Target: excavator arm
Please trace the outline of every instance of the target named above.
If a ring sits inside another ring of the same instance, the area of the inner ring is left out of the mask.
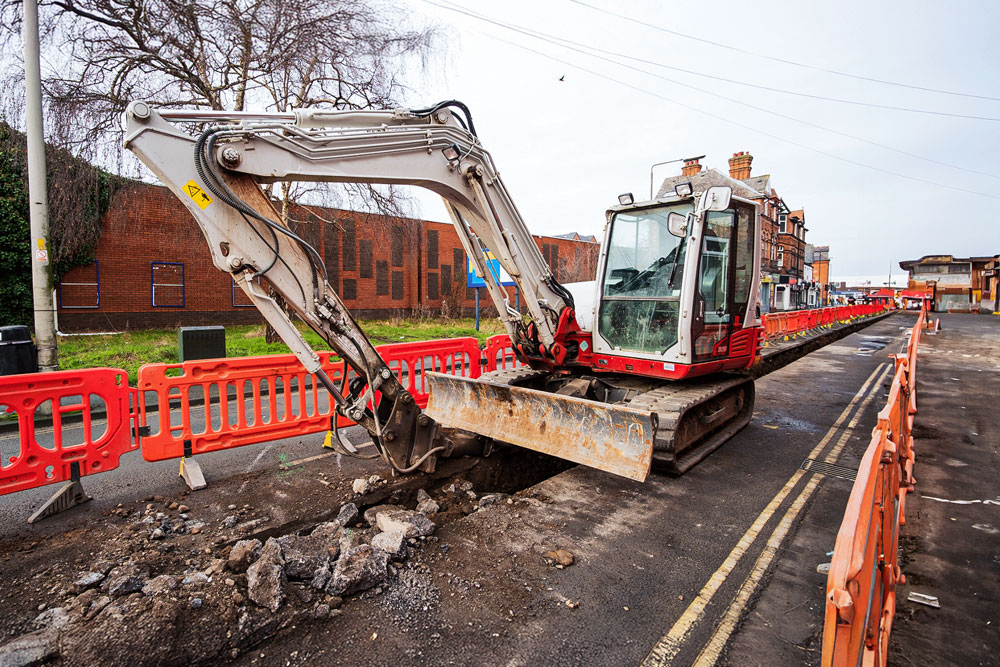
[[[144,102],[133,102],[124,113],[125,143],[187,207],[205,234],[216,267],[229,273],[306,367],[331,392],[338,413],[366,427],[383,459],[397,471],[408,472],[433,461],[434,454],[446,455],[476,445],[481,434],[642,479],[648,473],[653,429],[648,416],[609,406],[576,439],[577,452],[567,456],[546,432],[580,430],[571,410],[558,409],[549,394],[514,387],[504,394],[504,402],[523,401],[526,421],[531,407],[548,416],[508,438],[506,428],[469,431],[442,427],[422,411],[376,351],[329,283],[319,253],[284,224],[261,185],[284,181],[419,185],[442,196],[466,253],[484,278],[499,315],[523,360],[540,369],[561,367],[577,353],[567,337],[578,331],[572,295],[556,281],[508,193],[491,158],[477,138],[469,111],[459,102],[445,102],[424,110],[336,111],[301,109],[291,113],[257,113],[153,110]],[[346,363],[354,378],[344,396],[323,370],[317,356],[264,285],[273,289],[299,318],[320,334]],[[484,256],[487,248],[519,287],[530,321],[509,305],[507,293]],[[587,453],[590,443],[609,453],[613,465]]]

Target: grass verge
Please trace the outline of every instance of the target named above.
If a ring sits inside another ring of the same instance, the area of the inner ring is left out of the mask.
[[[141,365],[154,362],[175,363],[179,362],[177,329],[155,329],[94,336],[68,336],[59,338],[59,365],[61,370],[101,367],[122,368],[133,382]],[[404,342],[473,336],[478,338],[481,344],[490,336],[505,332],[497,318],[481,319],[480,331],[476,332],[473,318],[460,319],[417,319],[359,320],[359,325],[374,344]],[[289,353],[289,348],[282,343],[268,343],[264,340],[264,325],[226,326],[226,357],[243,357]],[[329,348],[317,334],[303,324],[296,323],[313,349],[324,350]]]

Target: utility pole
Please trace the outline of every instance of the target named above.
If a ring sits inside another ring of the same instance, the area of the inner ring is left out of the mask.
[[[58,361],[55,328],[55,312],[50,251],[48,240],[49,231],[46,182],[46,163],[42,113],[38,11],[37,0],[24,0],[24,45],[28,174],[32,263],[32,285],[35,335],[39,356],[40,371],[58,371]]]

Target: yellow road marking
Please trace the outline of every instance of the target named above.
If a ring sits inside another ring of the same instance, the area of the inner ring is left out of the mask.
[[[642,663],[643,667],[651,667],[670,664],[681,648],[690,630],[704,615],[705,608],[756,539],[771,517],[806,472],[798,469],[758,516],[723,562],[667,633],[653,647]],[[858,402],[867,392],[876,375],[885,368],[887,364],[881,364],[871,374],[820,441],[809,454],[808,458],[815,459],[831,440],[836,432]]]
[[[771,535],[766,545],[717,628],[702,650],[694,664],[698,667],[710,667],[716,663],[738,622],[746,605],[754,593],[797,516],[816,488],[824,475],[814,472],[812,478],[785,513],[780,522]],[[824,459],[828,463],[834,463],[848,440],[853,434],[861,415],[878,393],[873,390],[864,400],[838,441]],[[893,366],[886,367],[875,386],[876,390]]]

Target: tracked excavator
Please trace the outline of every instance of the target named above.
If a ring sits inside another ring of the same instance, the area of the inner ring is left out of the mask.
[[[637,203],[627,194],[608,210],[596,281],[563,285],[554,277],[478,136],[469,108],[455,100],[425,108],[372,111],[297,109],[292,114],[153,109],[145,102],[131,102],[124,115],[125,144],[186,206],[205,235],[215,267],[230,274],[313,377],[330,392],[337,413],[366,428],[376,453],[398,473],[432,469],[438,457],[481,453],[496,443],[512,444],[641,481],[655,468],[681,474],[749,423],[754,403],[754,382],[743,373],[758,357],[762,336],[758,304],[760,229],[758,204],[734,195],[728,187],[713,187],[697,196],[686,183],[664,198]],[[423,411],[380,356],[330,284],[319,252],[282,222],[263,186],[282,181],[418,185],[441,196],[467,255],[484,282],[522,365],[472,379],[427,371],[431,395]],[[347,363],[351,380],[338,388],[286,312],[269,294],[268,286]],[[512,306],[487,250],[516,284],[527,312],[523,314]],[[338,431],[339,445],[352,454],[362,453]]]

